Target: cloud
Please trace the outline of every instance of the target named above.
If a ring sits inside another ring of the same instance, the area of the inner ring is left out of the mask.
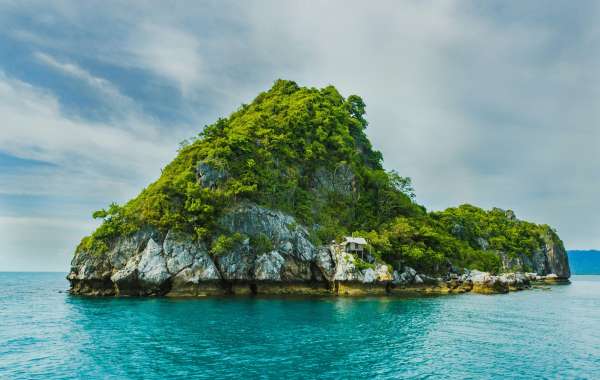
[[[150,165],[147,160],[167,157],[174,148],[165,146],[157,135],[156,127],[146,124],[144,135],[135,135],[120,126],[69,119],[61,113],[59,101],[50,93],[34,87],[24,82],[8,78],[0,73],[0,117],[3,121],[2,134],[0,134],[0,149],[19,157],[64,164],[75,158],[83,163],[95,162],[102,168],[119,172],[145,171]],[[136,123],[134,119],[123,123]],[[136,152],[129,148],[136,145]],[[145,155],[140,155],[138,151],[143,151]]]
[[[39,61],[64,74],[80,80],[93,89],[99,92],[100,95],[108,102],[120,109],[124,108],[131,109],[134,107],[134,102],[131,98],[124,96],[114,84],[107,80],[93,75],[79,66],[73,63],[59,61],[53,57],[45,53],[38,51],[34,53],[34,57]]]
[[[200,55],[200,43],[195,36],[184,31],[173,27],[144,23],[133,30],[128,43],[128,50],[132,55],[136,65],[147,68],[157,74],[175,82],[178,87],[184,95],[189,94],[191,90],[200,85],[204,79],[203,74],[203,61]]]

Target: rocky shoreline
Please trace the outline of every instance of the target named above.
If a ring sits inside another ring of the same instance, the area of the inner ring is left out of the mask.
[[[153,290],[138,288],[122,288],[109,281],[76,279],[74,275],[69,275],[68,279],[71,283],[70,294],[90,296],[151,296],[184,297],[239,296],[269,295],[282,296],[350,296],[403,296],[471,293],[488,294],[501,294],[529,289],[541,285],[569,284],[569,280],[555,275],[541,276],[531,273],[507,273],[500,275],[492,275],[486,272],[473,271],[469,275],[453,276],[449,279],[435,278],[420,274],[415,275],[416,279],[408,283],[398,280],[365,282],[353,281],[315,282],[292,282],[270,281],[253,282],[241,281],[230,282],[216,281],[203,281],[196,283],[176,283]]]
[[[108,254],[96,255],[82,251],[76,253],[68,277],[72,294],[102,296],[167,296],[190,297],[236,295],[304,295],[337,296],[429,294],[463,293],[470,292],[492,294],[526,289],[537,283],[551,284],[568,282],[569,273],[564,271],[562,252],[557,252],[555,244],[549,241],[549,248],[534,255],[533,263],[539,263],[534,273],[507,273],[495,275],[486,272],[450,269],[443,277],[436,277],[420,273],[407,266],[400,266],[401,270],[395,270],[388,264],[375,262],[366,266],[358,262],[354,255],[344,252],[334,245],[317,247],[311,243],[306,229],[295,222],[294,218],[286,214],[248,203],[233,209],[220,220],[220,225],[232,233],[240,233],[246,236],[267,235],[273,244],[272,249],[260,253],[247,237],[224,254],[212,255],[205,245],[196,241],[188,234],[171,231],[163,235],[156,229],[146,228],[131,235],[115,239]]]

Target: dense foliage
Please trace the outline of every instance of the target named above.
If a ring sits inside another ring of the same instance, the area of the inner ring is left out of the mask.
[[[161,177],[124,206],[113,204],[107,209],[94,213],[94,218],[103,218],[103,224],[89,237],[83,239],[78,249],[100,254],[105,253],[116,236],[129,234],[146,226],[152,226],[164,232],[172,229],[194,233],[197,238],[206,242],[214,255],[222,254],[242,237],[221,232],[216,222],[226,209],[240,202],[251,202],[289,213],[309,229],[315,244],[321,244],[351,233],[364,235],[370,242],[376,258],[396,266],[407,264],[428,272],[441,272],[450,264],[498,271],[500,263],[495,251],[499,250],[513,254],[538,249],[540,242],[540,227],[529,223],[513,221],[501,210],[484,211],[470,205],[431,214],[414,202],[414,192],[409,179],[383,169],[381,154],[373,149],[366,135],[365,104],[356,94],[344,99],[332,85],[322,89],[299,87],[295,82],[278,80],[270,90],[260,94],[250,105],[244,105],[230,116],[205,127],[195,140],[183,144],[178,155],[163,171]],[[270,250],[270,242],[266,236],[258,236],[251,242],[261,250]],[[489,247],[482,247],[478,237],[489,240]]]

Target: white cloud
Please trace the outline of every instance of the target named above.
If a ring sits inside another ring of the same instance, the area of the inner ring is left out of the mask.
[[[115,125],[66,118],[61,112],[59,102],[52,94],[17,80],[0,75],[0,118],[2,122],[2,132],[0,136],[0,150],[4,151],[19,157],[45,161],[73,168],[93,164],[95,169],[106,173],[112,171],[116,174],[157,172],[156,162],[164,163],[173,153],[176,146],[176,138],[181,136],[171,136],[171,140],[163,140],[157,126],[144,124],[143,133],[134,134],[131,130],[141,130],[139,126],[128,130],[124,125],[131,123],[146,123],[139,120],[123,120]]]
[[[20,157],[65,164],[74,158],[85,161],[95,161],[109,167],[133,171],[147,169],[149,160],[167,157],[173,147],[167,147],[159,142],[146,139],[142,136],[134,135],[120,128],[105,124],[87,122],[80,120],[71,120],[61,114],[58,100],[49,93],[31,86],[23,82],[0,75],[0,118],[3,122],[0,137],[0,149]],[[136,146],[135,152],[130,148]],[[127,166],[122,165],[127,161]]]
[[[194,35],[172,26],[161,26],[144,22],[133,30],[127,45],[127,49],[132,56],[137,66],[146,68],[161,76],[175,82],[184,95],[188,95],[190,91],[201,84],[203,80],[203,62],[200,52],[200,43]]]
[[[39,51],[34,53],[34,57],[39,61],[63,73],[64,74],[80,80],[93,89],[99,92],[105,101],[120,108],[132,109],[134,106],[134,101],[130,98],[122,94],[114,84],[107,80],[93,75],[76,64],[67,62],[62,62],[47,54]]]

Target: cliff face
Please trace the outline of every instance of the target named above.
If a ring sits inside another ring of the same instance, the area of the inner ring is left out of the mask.
[[[146,229],[125,237],[119,237],[114,241],[112,249],[105,255],[99,256],[84,252],[78,252],[73,259],[71,271],[68,276],[74,293],[106,295],[207,295],[237,293],[305,293],[326,294],[331,292],[334,281],[365,283],[373,284],[393,280],[387,265],[380,264],[360,271],[354,264],[354,256],[342,252],[334,247],[316,247],[310,242],[307,230],[298,224],[292,216],[251,204],[244,204],[223,215],[218,225],[229,234],[239,234],[244,237],[220,255],[210,254],[205,245],[196,241],[192,235],[170,231],[163,237],[156,229]],[[264,236],[270,247],[267,251],[250,242],[255,236]]]
[[[475,291],[485,293],[494,293],[522,289],[534,280],[551,280],[555,276],[541,277],[537,275],[554,274],[565,279],[569,276],[564,249],[549,234],[546,249],[536,253],[534,261],[539,259],[540,266],[537,273],[494,276],[489,273],[465,270],[460,273],[449,272],[440,278],[420,273],[409,267],[405,267],[400,272],[383,263],[376,263],[362,269],[354,256],[344,252],[336,245],[316,247],[310,240],[308,232],[292,216],[252,204],[242,204],[225,213],[218,223],[221,228],[229,234],[244,236],[225,252],[217,255],[209,251],[203,243],[196,241],[192,235],[170,231],[163,235],[155,229],[147,228],[125,237],[117,237],[106,255],[96,255],[83,251],[78,252],[73,259],[69,278],[72,293],[92,295],[151,295],[196,296],[236,294],[288,294],[333,295],[388,294],[420,292],[435,292],[439,293]],[[264,236],[268,247],[253,242],[255,236]]]
[[[543,243],[541,248],[531,253],[522,253],[515,257],[511,257],[501,252],[502,268],[505,271],[510,271],[516,268],[527,268],[540,275],[547,275],[554,274],[560,278],[568,279],[571,275],[567,253],[562,243],[556,234],[548,227],[542,235]]]

